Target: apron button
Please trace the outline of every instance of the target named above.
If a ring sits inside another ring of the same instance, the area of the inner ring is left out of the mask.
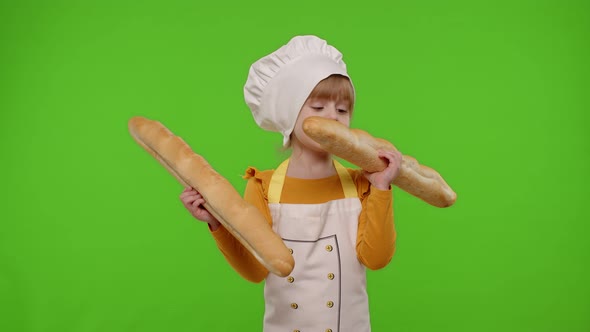
[[[325,332],[332,332],[332,329],[326,329]]]
[[[293,283],[294,281],[294,277],[291,276],[287,278],[287,280],[289,283]]]
[[[334,306],[334,302],[330,301],[327,302],[327,307],[330,308],[332,308]]]
[[[291,303],[291,308],[293,309],[297,309],[298,307],[297,303]]]
[[[328,245],[324,248],[329,252],[331,252],[333,249],[332,245]]]
[[[335,276],[333,273],[329,273],[327,276],[329,280],[333,280]]]

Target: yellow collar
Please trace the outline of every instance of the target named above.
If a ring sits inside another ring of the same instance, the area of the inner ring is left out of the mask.
[[[268,198],[268,203],[279,203],[280,201],[282,191],[290,158],[280,164],[273,174],[269,185]],[[345,198],[357,198],[358,195],[356,187],[347,169],[337,161],[333,160],[334,165],[339,176],[342,186]]]

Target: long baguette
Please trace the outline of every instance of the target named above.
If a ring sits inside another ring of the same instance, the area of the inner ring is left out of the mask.
[[[282,277],[289,275],[294,267],[294,259],[282,240],[272,229],[261,213],[254,206],[243,200],[231,184],[211,167],[209,163],[201,156],[193,152],[189,145],[159,122],[137,116],[130,119],[128,125],[130,133],[137,143],[142,147],[164,166],[184,187],[193,187],[203,196],[206,202],[203,206],[237,239],[272,273]]]
[[[387,163],[382,159],[378,157],[378,150],[386,150],[397,151],[394,145],[386,140],[373,137],[365,131],[358,129],[350,129],[340,122],[320,117],[308,117],[303,124],[303,130],[310,138],[319,143],[322,148],[331,153],[360,167],[369,172],[381,171],[387,167]],[[436,207],[449,207],[456,201],[457,195],[437,172],[432,168],[419,164],[415,158],[403,155],[399,174],[392,184]]]

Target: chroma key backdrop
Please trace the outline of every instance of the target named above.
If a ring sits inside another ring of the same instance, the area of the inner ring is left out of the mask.
[[[381,3],[302,0],[288,3],[273,1],[22,1],[0,3],[0,141],[2,154],[0,166],[0,332],[261,331],[264,308],[263,285],[246,282],[226,262],[205,225],[191,217],[178,200],[183,187],[130,137],[126,122],[135,115],[160,121],[201,155],[242,194],[246,183],[242,176],[248,166],[272,170],[288,155],[280,150],[281,135],[258,129],[244,101],[243,88],[251,63],[281,46],[295,35],[314,34],[341,50],[356,89],[357,102],[351,125],[390,141],[402,152],[437,170],[458,194],[456,205],[443,209],[431,206],[397,188],[393,188],[397,248],[392,262],[382,270],[367,272],[372,326],[374,331],[480,332],[485,331],[590,332],[590,213],[587,207],[590,163],[589,111],[590,107],[590,4],[586,1],[529,0],[467,1],[385,1]]]

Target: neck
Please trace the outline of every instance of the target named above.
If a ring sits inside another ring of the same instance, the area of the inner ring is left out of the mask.
[[[317,179],[332,176],[336,174],[331,154],[324,152],[319,152],[301,148],[297,145],[294,145],[286,176],[305,179]]]

